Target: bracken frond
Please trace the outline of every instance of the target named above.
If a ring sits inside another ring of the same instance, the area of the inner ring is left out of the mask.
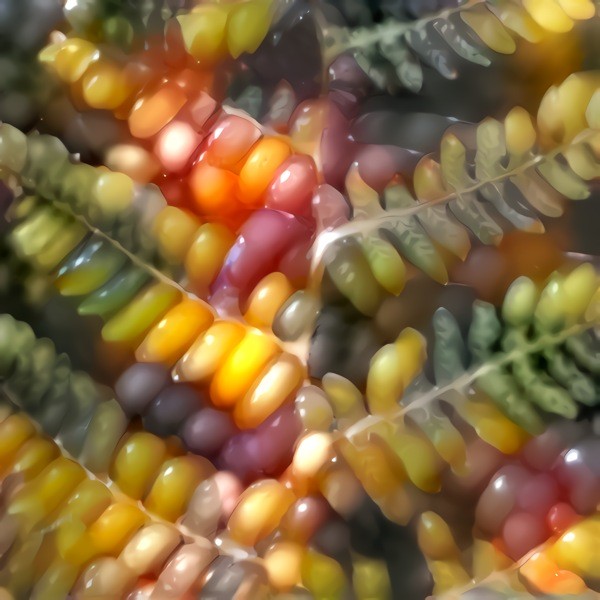
[[[369,491],[367,462],[371,461],[395,472],[425,492],[438,492],[445,465],[460,473],[466,466],[466,444],[456,419],[469,426],[478,437],[507,454],[516,453],[529,435],[539,434],[554,415],[573,420],[583,406],[597,406],[600,386],[600,348],[597,331],[600,320],[600,289],[598,276],[591,264],[583,264],[566,275],[554,274],[540,294],[532,281],[524,277],[515,280],[507,292],[500,313],[490,304],[476,300],[467,333],[463,334],[454,316],[444,308],[437,310],[433,321],[435,337],[431,358],[433,375],[432,382],[421,372],[425,359],[425,342],[415,330],[406,329],[395,342],[380,349],[371,360],[365,398],[350,381],[330,373],[323,378],[323,387],[332,404],[341,436],[338,442],[340,450]],[[391,516],[401,521],[411,516],[397,505],[399,491],[393,487],[393,498],[376,489],[374,497]],[[454,414],[451,418],[445,406]]]
[[[445,254],[464,260],[471,247],[471,234],[484,244],[497,244],[508,227],[531,232],[543,233],[544,227],[536,212],[548,218],[563,214],[563,199],[578,200],[588,198],[590,182],[600,175],[600,75],[597,71],[570,75],[561,85],[549,89],[541,103],[535,124],[528,113],[520,108],[512,109],[503,122],[490,118],[473,127],[458,126],[448,129],[441,140],[439,156],[427,155],[420,160],[413,174],[412,190],[403,182],[389,184],[382,197],[362,180],[355,164],[349,171],[345,183],[354,214],[349,221],[318,236],[313,247],[312,265],[314,274],[324,264],[339,289],[362,311],[368,313],[374,304],[353,283],[359,270],[370,271],[379,285],[389,293],[397,294],[403,289],[406,269],[401,258],[406,259],[438,282],[446,283],[448,279]],[[351,268],[341,269],[338,264],[350,263]],[[353,257],[353,261],[343,260],[349,252]]]
[[[517,48],[515,38],[534,43],[541,41],[546,33],[563,33],[572,30],[576,21],[590,19],[596,15],[597,7],[591,0],[582,0],[567,3],[556,0],[468,0],[456,8],[443,10],[415,21],[403,21],[392,18],[373,26],[352,29],[325,24],[322,29],[325,64],[331,63],[334,58],[345,52],[353,54],[358,63],[378,87],[392,91],[400,87],[416,92],[421,89],[423,82],[423,64],[430,66],[447,79],[455,79],[459,74],[452,55],[482,66],[489,66],[493,60],[493,54],[513,54]]]

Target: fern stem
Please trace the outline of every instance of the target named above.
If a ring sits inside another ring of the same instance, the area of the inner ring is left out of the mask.
[[[149,522],[157,522],[169,527],[174,527],[179,530],[183,538],[198,543],[205,543],[207,539],[193,532],[181,522],[173,523],[148,510],[141,501],[135,500],[121,491],[115,483],[106,476],[99,476],[84,466],[79,460],[66,450],[59,439],[53,438],[53,442],[57,445],[62,456],[78,464],[84,471],[88,479],[96,481],[108,488],[116,501],[134,506],[145,514]],[[229,554],[233,559],[247,552],[241,545],[236,544],[233,540],[229,540],[226,548],[221,549],[222,543],[218,535],[209,541],[215,546],[220,554]],[[17,400],[4,385],[0,385],[0,390],[4,396],[5,401],[16,412],[23,412]],[[42,529],[41,533],[45,534],[50,533],[59,527],[64,521],[58,520]],[[28,415],[39,435],[46,435],[38,423]],[[0,397],[0,407],[3,402]]]
[[[372,46],[377,43],[393,41],[411,29],[417,29],[436,19],[441,18],[447,19],[451,15],[459,13],[466,8],[484,3],[488,0],[469,0],[454,8],[448,8],[413,21],[402,21],[391,19],[374,27],[364,27],[353,30],[344,29],[348,34],[346,39],[333,44],[324,50],[325,61],[329,62],[342,52]],[[327,25],[324,25],[322,36],[324,40],[327,36]]]
[[[363,432],[372,426],[383,421],[395,421],[416,409],[423,408],[433,401],[447,393],[452,391],[464,389],[472,385],[476,380],[490,371],[504,367],[520,358],[537,352],[549,346],[557,346],[570,337],[588,330],[600,324],[596,321],[574,325],[556,334],[543,335],[531,343],[507,353],[501,353],[496,358],[465,372],[452,382],[442,387],[435,387],[413,402],[405,406],[400,406],[396,412],[389,416],[369,415],[359,420],[346,430],[343,434],[349,439]]]
[[[149,273],[152,277],[161,281],[172,287],[174,287],[184,295],[191,299],[201,301],[199,297],[185,288],[173,279],[154,266],[148,263],[122,245],[121,243],[93,225],[84,217],[75,213],[69,208],[55,205],[55,207],[62,211],[81,223],[89,232],[101,238],[109,244],[116,248],[119,252],[125,255],[133,264]]]
[[[221,319],[238,322],[248,329],[253,329],[245,320],[242,314],[229,311],[227,305],[216,305],[201,298],[153,265],[147,262],[125,247],[117,240],[91,224],[85,217],[76,213],[69,207],[53,203],[53,207],[79,222],[92,234],[100,238],[112,246],[119,252],[126,256],[135,266],[145,271],[154,279],[176,289],[183,297],[195,302],[203,303],[216,319]],[[306,334],[296,341],[282,341],[273,332],[263,331],[262,333],[272,339],[285,351],[297,355],[306,365],[308,358],[310,339],[310,334]],[[173,370],[173,376],[174,382],[178,380]]]
[[[378,215],[363,219],[352,220],[336,229],[319,233],[311,250],[312,254],[310,271],[311,277],[316,274],[323,259],[324,254],[330,245],[341,239],[372,230],[389,221],[400,220],[416,215],[423,210],[431,207],[448,203],[464,194],[469,194],[477,191],[487,185],[504,181],[530,169],[547,160],[552,159],[572,146],[572,141],[557,147],[545,154],[537,154],[525,162],[513,169],[495,177],[479,181],[472,185],[460,190],[455,190],[437,199],[400,209],[382,210]],[[577,139],[577,143],[582,143],[596,135],[596,130],[586,129]]]

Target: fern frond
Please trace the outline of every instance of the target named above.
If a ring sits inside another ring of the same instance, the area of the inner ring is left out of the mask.
[[[190,287],[185,275],[182,253],[200,244],[192,244],[208,229],[185,210],[169,206],[159,189],[154,184],[141,185],[125,174],[86,164],[69,154],[60,140],[52,136],[33,133],[26,135],[8,124],[0,124],[0,175],[12,188],[16,196],[13,218],[26,220],[17,227],[11,237],[18,252],[40,271],[51,271],[68,255],[85,236],[91,234],[96,242],[102,240],[102,248],[109,248],[114,260],[135,265],[133,280],[142,282],[141,272],[145,271],[148,275],[186,293],[182,285]],[[165,231],[176,226],[179,234],[176,239]],[[207,268],[208,278],[215,277]]]
[[[56,437],[62,429],[61,442],[67,451],[77,457],[81,451],[86,430],[81,423],[89,424],[89,420],[100,404],[108,399],[108,391],[95,384],[86,373],[72,371],[70,361],[66,354],[58,354],[51,339],[37,339],[30,326],[6,314],[0,316],[0,339],[2,346],[0,369],[0,377],[3,391],[13,403],[41,424],[46,434]],[[90,456],[90,460],[99,460],[99,456]],[[115,431],[121,430],[118,436],[125,430],[117,426]]]
[[[551,0],[513,2],[509,0],[467,0],[460,7],[444,10],[415,21],[388,20],[374,26],[352,29],[326,24],[322,30],[325,60],[325,64],[330,64],[335,57],[344,52],[352,53],[360,66],[378,87],[392,91],[401,86],[417,93],[423,85],[423,64],[429,65],[449,80],[458,77],[458,72],[453,63],[453,53],[469,62],[488,67],[492,61],[489,51],[501,54],[513,54],[517,47],[515,38],[534,43],[539,42],[546,32],[559,33],[570,31],[576,21],[591,19],[596,13],[596,5],[590,0],[584,0],[568,3]]]
[[[56,137],[34,133],[26,135],[6,123],[0,125],[0,175],[18,194],[22,192],[39,197],[65,215],[70,215],[77,219],[85,228],[106,236],[115,243],[155,268],[169,272],[168,261],[160,247],[153,226],[155,217],[167,204],[159,189],[151,185],[141,186],[126,175],[79,162],[76,157],[70,156],[64,144]],[[37,223],[42,236],[32,247],[32,253],[43,240],[47,240],[60,230],[62,223],[55,221]],[[54,209],[48,208],[45,213],[50,214]]]
[[[600,322],[600,285],[598,276],[591,264],[583,264],[565,276],[555,273],[540,294],[532,281],[524,277],[517,279],[507,292],[500,313],[490,304],[478,301],[474,304],[471,321],[465,336],[453,315],[444,308],[438,310],[433,319],[435,338],[432,356],[433,382],[420,372],[424,361],[424,343],[413,330],[405,330],[396,342],[380,349],[371,360],[366,393],[366,411],[361,394],[348,380],[330,373],[323,378],[323,386],[330,399],[343,436],[339,441],[340,451],[357,471],[361,481],[367,476],[361,453],[378,452],[381,460],[385,459],[417,487],[427,492],[438,491],[445,464],[459,472],[465,468],[466,443],[461,432],[447,415],[445,404],[483,440],[505,453],[515,453],[529,435],[541,432],[553,414],[573,420],[582,406],[596,406],[600,400],[600,352],[596,330]],[[383,496],[378,499],[385,504],[392,500]]]
[[[154,558],[152,571],[156,573],[158,597],[183,597],[217,555],[232,556],[227,563],[216,568],[216,582],[224,573],[231,574],[231,559],[242,569],[240,580],[257,577],[256,567],[248,574],[243,570],[245,554],[240,549],[252,545],[275,531],[287,510],[298,498],[275,479],[263,478],[238,498],[241,507],[248,498],[268,499],[274,508],[255,518],[250,527],[239,524],[239,513],[227,514],[227,532],[223,535],[221,495],[211,495],[210,487],[215,485],[215,467],[205,458],[188,453],[172,438],[165,440],[139,428],[117,402],[109,389],[97,385],[87,374],[72,370],[67,355],[57,354],[51,340],[36,338],[30,326],[6,314],[0,314],[0,394],[10,401],[0,401],[0,466],[2,473],[0,492],[4,509],[2,521],[4,544],[0,553],[10,567],[13,556],[19,557],[20,542],[12,546],[13,539],[45,538],[44,549],[59,559],[29,575],[28,566],[19,562],[19,573],[27,572],[28,576],[10,578],[10,590],[26,598],[34,587],[33,597],[66,597],[80,575],[98,558],[119,554],[130,541],[137,553],[134,535],[138,530],[159,523],[171,535],[172,547]],[[179,587],[173,569],[180,570],[183,563],[191,573]],[[257,597],[271,597],[267,577],[262,577]],[[126,591],[102,587],[110,597],[122,597]],[[163,544],[164,535],[152,540]],[[7,568],[5,561],[0,571],[4,576]],[[202,581],[205,593],[211,589]],[[39,549],[34,547],[32,561]],[[34,448],[27,447],[31,438]]]
[[[157,35],[164,30],[166,20],[174,17],[175,10],[171,3],[160,0],[143,0],[139,2],[117,2],[104,1],[85,2],[77,0],[65,3],[63,13],[66,20],[76,33],[104,41],[127,50],[131,49],[134,44],[139,44],[152,34]]]
[[[474,587],[489,577],[501,573],[505,576],[502,583],[506,586],[507,591],[511,591],[512,585],[520,589],[517,578],[518,572],[511,560],[489,541],[475,538],[469,553],[462,553],[448,524],[441,516],[434,512],[428,511],[420,514],[417,523],[418,540],[419,546],[426,558],[428,566],[435,583],[433,591],[437,599],[447,593]]]
[[[586,531],[594,531],[598,522],[598,514],[585,516],[561,532],[560,538],[553,536],[531,548],[516,562],[506,555],[498,544],[476,537],[468,551],[461,551],[455,540],[449,524],[435,512],[427,511],[419,516],[417,525],[419,546],[425,556],[434,581],[434,596],[440,600],[452,600],[458,598],[506,597],[528,599],[553,596],[590,599],[597,596],[589,579],[580,577],[585,573],[570,562],[573,552],[569,542]],[[591,561],[585,574],[595,576],[595,566]]]
[[[0,403],[0,429],[2,441],[0,456],[4,488],[3,531],[8,542],[1,550],[5,562],[19,556],[20,540],[40,536],[50,552],[62,562],[45,565],[42,571],[10,580],[11,591],[24,597],[66,597],[80,574],[107,552],[120,552],[137,531],[159,526],[169,534],[158,543],[168,542],[169,547],[157,553],[155,568],[167,578],[169,561],[175,548],[204,558],[200,570],[219,554],[219,548],[205,536],[215,534],[215,530],[201,532],[195,522],[192,498],[196,487],[214,475],[214,467],[204,458],[183,453],[150,433],[137,430],[108,390],[96,384],[87,374],[72,370],[67,356],[57,354],[50,339],[36,339],[29,325],[0,314],[0,391],[11,403]],[[164,493],[175,474],[188,480],[172,503]],[[137,465],[123,460],[124,455],[139,457]],[[110,548],[100,542],[103,538],[109,540]],[[122,517],[116,530],[113,522]],[[108,594],[122,595],[121,589]],[[19,568],[27,571],[28,565],[21,564]],[[10,486],[10,497],[5,493]]]
[[[29,325],[3,313],[0,317],[0,375],[1,389],[14,405],[34,419],[46,434],[57,439],[64,450],[94,474],[115,473],[111,466],[120,447],[120,441],[129,429],[129,418],[121,408],[110,389],[99,385],[86,373],[73,370],[67,354],[58,354],[52,341],[46,338],[37,338]],[[204,458],[197,457],[198,463],[209,464]],[[152,434],[144,433],[159,442],[159,438]]]
[[[353,210],[353,219],[339,227],[320,233],[313,247],[312,272],[316,273],[329,254],[343,253],[343,245],[350,246],[349,237],[358,248],[352,269],[370,270],[379,286],[396,295],[404,284],[405,271],[401,256],[440,283],[448,282],[446,262],[440,249],[463,260],[471,249],[470,233],[485,244],[497,244],[508,226],[531,232],[542,232],[545,228],[536,213],[549,217],[559,217],[563,211],[563,198],[577,200],[589,197],[589,181],[600,175],[600,72],[573,74],[559,86],[551,88],[542,99],[535,126],[527,112],[520,108],[513,109],[502,122],[489,118],[471,129],[449,128],[441,140],[439,158],[429,154],[420,160],[413,174],[413,192],[402,182],[386,187],[382,198],[362,180],[356,165],[351,166],[346,179],[346,187]],[[336,268],[333,262],[327,269],[336,281]],[[352,284],[343,288],[335,282],[352,299]],[[361,304],[354,302],[359,310],[365,310]]]
[[[109,341],[135,341],[184,296],[197,303],[210,312],[208,305],[187,292],[173,280],[123,248],[119,243],[61,207],[48,204],[32,196],[25,196],[11,207],[12,227],[7,239],[16,254],[39,273],[46,274],[63,295],[77,298],[80,314],[100,316],[106,323],[102,336]],[[126,323],[120,313],[127,313],[131,319]]]
[[[62,295],[75,298],[79,314],[99,316],[103,322],[102,336],[105,341],[122,344],[134,350],[138,362],[161,363],[168,369],[174,367],[174,378],[180,382],[190,382],[205,387],[216,407],[230,408],[237,404],[233,414],[235,422],[244,427],[254,427],[260,424],[300,387],[305,377],[305,367],[300,359],[284,350],[284,345],[270,333],[260,331],[232,319],[219,319],[218,313],[207,303],[188,292],[162,274],[152,269],[99,232],[86,229],[85,224],[57,208],[27,197],[14,207],[15,225],[7,237],[15,252],[38,272],[47,273]]]

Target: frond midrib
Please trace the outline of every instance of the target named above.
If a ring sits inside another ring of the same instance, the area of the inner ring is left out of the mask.
[[[368,233],[390,222],[399,221],[417,215],[429,208],[441,205],[446,205],[462,196],[476,192],[487,185],[504,182],[544,162],[552,159],[571,148],[582,143],[597,134],[596,130],[587,128],[577,136],[576,140],[558,146],[544,154],[535,154],[527,161],[492,178],[477,181],[473,185],[460,189],[456,189],[442,197],[403,208],[387,210],[383,209],[376,216],[352,219],[334,230],[319,233],[312,247],[311,273],[316,273],[325,253],[330,246],[336,242],[354,235]]]
[[[553,334],[545,334],[526,344],[509,352],[501,352],[494,355],[487,361],[476,365],[462,373],[452,381],[440,387],[436,386],[406,406],[401,406],[392,414],[384,416],[370,414],[356,422],[343,433],[347,438],[351,438],[361,433],[380,422],[395,422],[416,409],[423,408],[435,401],[445,394],[454,391],[460,391],[469,388],[482,376],[494,370],[503,368],[524,357],[539,352],[545,348],[558,346],[571,337],[592,329],[600,324],[600,318],[588,322],[571,325]]]
[[[427,15],[415,20],[399,20],[391,18],[384,22],[373,26],[367,26],[355,28],[340,27],[325,25],[324,29],[326,33],[328,27],[345,30],[349,34],[347,42],[342,45],[334,45],[324,50],[325,57],[334,57],[342,52],[364,48],[383,42],[392,41],[411,30],[416,30],[439,18],[447,18],[477,4],[486,4],[488,0],[468,0],[455,8],[445,8],[437,12]]]

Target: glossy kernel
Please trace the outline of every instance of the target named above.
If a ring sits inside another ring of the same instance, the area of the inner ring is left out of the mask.
[[[127,258],[106,241],[92,238],[81,250],[76,257],[69,258],[59,269],[55,282],[62,295],[73,296],[89,294],[108,282],[124,265]]]
[[[440,516],[433,512],[427,511],[421,515],[418,524],[418,539],[420,547],[427,557],[435,560],[451,558],[458,556],[459,552],[449,528],[447,524]]]
[[[11,473],[20,473],[28,480],[34,477],[52,461],[59,455],[58,446],[48,439],[36,436],[26,441],[17,453],[13,464],[11,468]]]
[[[238,207],[237,192],[239,178],[236,174],[221,168],[211,166],[205,161],[200,161],[194,167],[189,178],[189,183],[195,208],[200,215],[220,216],[229,214]]]
[[[586,589],[585,582],[577,575],[571,571],[561,570],[555,562],[550,557],[548,552],[535,552],[519,569],[519,576],[537,592],[541,592],[545,594],[560,595],[576,595],[583,594]]]
[[[250,330],[238,345],[225,360],[216,373],[210,387],[210,393],[213,403],[219,407],[233,406],[243,398],[268,362],[279,351],[278,344],[268,336]]]
[[[198,484],[209,476],[212,470],[209,462],[199,457],[189,455],[177,457],[165,462],[149,493],[144,502],[147,509],[165,519],[173,522],[183,514]]]
[[[551,555],[560,568],[569,570],[582,577],[596,577],[600,571],[600,517],[593,516],[578,523],[564,533],[554,545],[551,550]]]
[[[66,40],[57,51],[53,65],[62,80],[70,83],[74,83],[82,77],[93,61],[97,60],[99,56],[99,52],[95,45],[85,40],[77,38],[72,38]]]
[[[109,506],[95,522],[89,527],[88,532],[92,546],[97,549],[98,553],[110,555],[114,556],[118,554],[136,531],[142,527],[146,520],[144,513],[138,508],[130,504],[120,503],[116,503]]]
[[[0,423],[0,466],[3,467],[8,464],[19,448],[34,434],[35,430],[32,422],[23,415],[19,414],[13,414]]]
[[[232,538],[244,545],[253,546],[261,539],[270,534],[278,525],[282,517],[295,500],[295,495],[276,480],[264,480],[250,486],[242,495],[228,522],[227,528]]]
[[[135,575],[122,561],[111,557],[104,556],[95,559],[86,567],[78,582],[76,588],[72,591],[77,599],[86,600],[92,600],[100,598],[123,598],[133,586],[135,581]]]
[[[206,223],[197,230],[193,241],[185,257],[185,266],[187,275],[197,292],[207,294],[209,286],[217,276],[223,265],[227,254],[235,241],[235,236],[227,226],[217,223]]]
[[[265,564],[271,585],[280,591],[285,591],[300,583],[300,571],[304,550],[300,544],[285,541],[276,543],[268,549],[265,555]]]
[[[296,448],[292,464],[293,473],[299,478],[315,478],[321,469],[334,458],[332,442],[332,438],[330,434],[322,432],[316,432],[308,434],[300,440]]]
[[[261,136],[259,128],[249,119],[235,115],[229,115],[215,125],[207,143],[207,159],[213,166],[225,169],[233,169],[251,149]]]
[[[404,391],[412,379],[417,375],[421,368],[425,357],[424,339],[419,333],[412,329],[405,329],[394,343],[386,345],[376,353],[371,360],[367,382],[367,398],[371,412],[376,413],[386,412],[395,409]]]
[[[175,598],[190,599],[198,596],[190,591],[198,584],[199,578],[216,557],[217,552],[214,546],[204,539],[197,539],[192,543],[184,544],[178,549],[167,563],[156,582],[153,597],[158,598]]]
[[[63,457],[58,457],[45,468],[39,475],[18,491],[11,501],[8,510],[8,514],[20,514],[26,517],[29,525],[33,526],[41,519],[57,508],[85,476],[84,470],[75,462]]]
[[[154,147],[155,154],[162,164],[169,172],[176,173],[182,171],[187,166],[200,142],[201,138],[188,123],[182,121],[176,120],[165,127],[160,133]]]
[[[175,287],[159,282],[140,292],[131,302],[108,321],[102,330],[102,337],[107,341],[133,341],[137,339],[144,333],[172,306],[176,303],[181,294]]]
[[[98,480],[85,479],[79,484],[62,509],[58,520],[62,519],[67,520],[80,521],[85,525],[89,525],[96,520],[109,505],[113,497],[107,486]]]
[[[240,172],[240,199],[243,203],[252,205],[256,204],[271,182],[278,168],[291,153],[289,145],[281,139],[270,137],[265,137],[256,144],[248,156]]]
[[[124,493],[133,498],[138,499],[142,498],[149,489],[161,466],[166,456],[166,446],[163,440],[151,434],[144,432],[139,432],[131,435],[119,450],[110,470],[110,476]]]
[[[181,541],[181,535],[174,527],[160,523],[151,523],[140,529],[126,545],[119,558],[136,575],[152,574],[162,568],[168,557]]]
[[[299,154],[290,156],[279,168],[266,193],[265,202],[266,207],[296,214],[304,214],[309,211],[313,194],[317,186],[317,174],[315,164],[309,156]]]
[[[233,321],[222,321],[218,320],[202,335],[197,340],[176,366],[176,371],[182,381],[190,381],[207,382],[217,371],[229,355],[244,338],[245,330],[242,325]]]
[[[133,137],[145,139],[153,136],[172,120],[178,112],[185,104],[187,99],[183,90],[175,84],[169,83],[159,88],[155,93],[146,95],[136,102],[129,116],[129,128]]]
[[[169,311],[150,331],[136,352],[137,359],[141,362],[157,362],[172,365],[183,355],[197,337],[211,325],[214,319],[213,313],[205,302],[185,299]]]
[[[328,401],[326,395],[317,386],[304,386],[297,395],[295,401],[295,412],[300,418],[305,429],[309,431],[328,431],[333,422],[334,417],[331,405]]]
[[[264,277],[255,287],[247,300],[244,317],[248,323],[258,328],[270,329],[279,310],[288,299],[295,291],[288,278],[283,273],[275,272]]]
[[[304,377],[304,369],[299,359],[292,354],[284,353],[277,360],[266,372],[254,386],[234,408],[234,419],[237,425],[243,429],[255,427],[261,423],[284,403],[300,385]]]
[[[168,206],[163,209],[157,216],[154,222],[154,231],[159,243],[161,249],[166,258],[174,262],[181,262],[185,256],[192,243],[201,223],[196,217],[189,213],[176,207]]]
[[[113,110],[117,108],[126,101],[131,92],[131,88],[122,71],[116,66],[107,62],[98,60],[89,67],[82,79],[83,97],[89,106],[96,109]]]

